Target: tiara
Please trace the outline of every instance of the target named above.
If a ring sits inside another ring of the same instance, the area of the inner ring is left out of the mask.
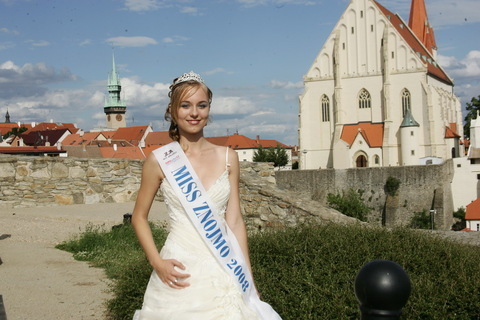
[[[176,85],[183,82],[190,81],[192,80],[200,83],[204,83],[203,79],[201,78],[199,74],[197,74],[192,71],[188,72],[190,73],[185,73],[181,76],[174,80],[173,85]]]

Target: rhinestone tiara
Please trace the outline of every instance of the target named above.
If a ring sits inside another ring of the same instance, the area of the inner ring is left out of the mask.
[[[203,79],[201,78],[199,74],[195,73],[192,71],[188,72],[190,73],[185,73],[174,81],[173,85],[176,85],[180,83],[192,80],[200,83],[204,83]]]

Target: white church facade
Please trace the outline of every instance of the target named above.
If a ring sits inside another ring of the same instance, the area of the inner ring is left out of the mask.
[[[436,61],[436,45],[433,30],[429,25],[424,0],[412,0],[409,24],[385,8],[375,0],[351,0],[348,6],[331,33],[304,78],[304,91],[299,100],[299,129],[300,169],[334,168],[338,169],[359,167],[418,165],[438,162],[463,155],[461,140],[463,133],[461,105],[453,90],[453,81]]]

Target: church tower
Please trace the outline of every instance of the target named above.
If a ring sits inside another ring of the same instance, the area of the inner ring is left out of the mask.
[[[436,52],[437,48],[434,33],[433,27],[431,27],[428,19],[426,7],[424,0],[412,0],[410,13],[409,20],[409,27],[420,41],[432,55],[436,59]]]
[[[5,123],[10,123],[10,116],[8,110],[8,108],[6,114],[5,119]]]
[[[109,93],[106,99],[105,104],[104,111],[106,115],[106,127],[110,129],[117,129],[121,127],[126,127],[125,112],[126,114],[126,106],[125,102],[121,98],[121,86],[119,78],[116,69],[115,60],[113,55],[112,60],[112,71],[108,79],[108,91]]]

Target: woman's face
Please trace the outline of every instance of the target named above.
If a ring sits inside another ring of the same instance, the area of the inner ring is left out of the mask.
[[[177,123],[180,135],[192,135],[203,134],[203,129],[206,125],[208,120],[210,107],[208,95],[207,94],[203,87],[193,87],[185,96],[182,100],[177,110],[176,123]]]

